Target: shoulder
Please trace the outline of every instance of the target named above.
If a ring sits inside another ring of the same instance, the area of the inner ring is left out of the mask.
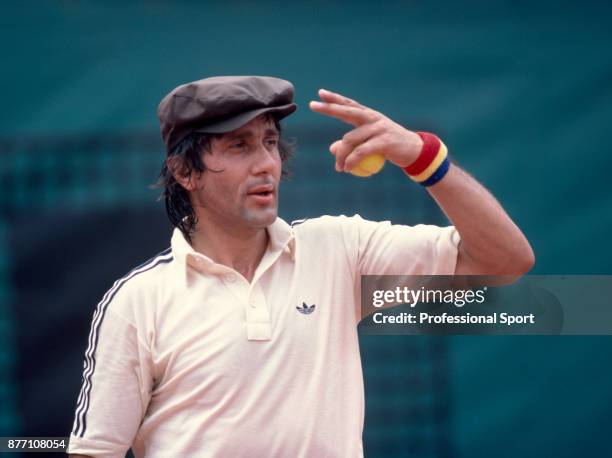
[[[331,229],[335,229],[340,230],[345,227],[350,226],[357,226],[367,221],[358,214],[350,216],[342,215],[324,215],[313,218],[307,218],[295,220],[291,222],[292,229],[297,233],[301,233],[323,231]]]
[[[292,228],[298,244],[305,250],[327,251],[336,253],[339,248],[343,249],[346,253],[355,253],[364,234],[370,225],[377,225],[382,223],[376,223],[363,219],[360,215],[356,214],[351,216],[341,215],[336,216],[324,215],[319,217],[300,220],[292,222]]]
[[[170,270],[173,266],[174,259],[171,248],[166,249],[138,265],[114,282],[112,286],[106,293],[98,306],[110,307],[116,312],[124,316],[132,314],[127,309],[131,308],[133,303],[137,302],[141,303],[153,294],[155,294],[165,283],[164,279],[169,278]]]
[[[295,220],[291,222],[291,227],[296,238],[303,241],[311,241],[314,243],[320,244],[330,238],[334,238],[341,234],[341,218],[345,218],[342,216],[336,216],[325,215],[317,217]]]
[[[308,218],[292,221],[291,226],[296,236],[302,238],[307,237],[320,238],[318,237],[345,238],[354,238],[361,231],[381,226],[386,227],[390,226],[390,221],[376,222],[364,219],[358,213],[351,216],[343,215],[334,216],[330,215],[325,215],[314,218]]]

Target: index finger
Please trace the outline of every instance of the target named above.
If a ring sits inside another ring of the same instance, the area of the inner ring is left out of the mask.
[[[363,107],[358,107],[338,104],[336,103],[327,103],[315,101],[311,101],[309,107],[314,111],[318,113],[333,117],[356,126],[358,126],[378,120],[380,116],[377,112]]]
[[[358,102],[354,100],[340,94],[325,89],[321,89],[317,92],[319,96],[323,102],[331,103],[335,103],[343,105],[356,106],[356,107],[367,108]]]

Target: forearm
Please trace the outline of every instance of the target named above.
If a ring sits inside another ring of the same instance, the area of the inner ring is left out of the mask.
[[[521,231],[491,194],[471,176],[453,163],[445,177],[437,183],[427,189],[460,234],[459,259],[456,274],[509,275],[521,275],[530,270],[534,262],[534,255],[529,243]]]

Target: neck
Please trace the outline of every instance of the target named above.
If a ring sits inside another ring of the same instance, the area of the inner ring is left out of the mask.
[[[257,229],[237,229],[231,225],[223,226],[216,225],[206,220],[199,220],[197,230],[192,236],[192,245],[195,250],[205,255],[217,263],[232,268],[244,276],[249,282],[253,279],[255,271],[261,260],[266,250],[268,242],[268,235],[265,228]]]

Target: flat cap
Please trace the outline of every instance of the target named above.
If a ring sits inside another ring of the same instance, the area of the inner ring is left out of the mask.
[[[178,143],[192,132],[213,133],[226,133],[241,127],[262,113],[271,112],[278,120],[296,111],[297,105],[293,103],[294,87],[290,82],[279,78],[260,76],[221,76],[203,79],[178,86],[162,99],[158,107],[158,112],[162,137],[169,154]]]

